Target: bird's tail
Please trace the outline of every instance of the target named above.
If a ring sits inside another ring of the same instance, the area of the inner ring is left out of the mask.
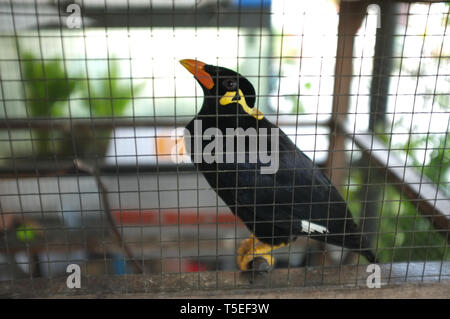
[[[358,253],[367,259],[369,263],[378,263],[378,260],[375,255],[370,244],[369,238],[365,234],[361,233],[355,234],[349,234],[343,238],[345,242],[343,246],[351,249]]]
[[[378,263],[378,260],[375,255],[372,251],[368,249],[369,250],[363,250],[359,253],[363,256],[370,262],[368,263]]]
[[[360,231],[355,231],[351,233],[341,234],[331,234],[326,236],[326,242],[332,244],[350,249],[366,258],[369,263],[379,263],[374,253],[370,244],[369,238],[365,234]]]

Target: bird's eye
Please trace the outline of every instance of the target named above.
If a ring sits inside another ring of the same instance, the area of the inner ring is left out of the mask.
[[[235,90],[237,86],[237,84],[235,80],[231,79],[225,79],[223,82],[224,85],[226,89],[231,90]]]

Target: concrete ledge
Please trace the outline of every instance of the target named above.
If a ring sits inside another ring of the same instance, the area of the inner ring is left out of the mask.
[[[339,267],[318,267],[310,268],[278,269],[266,274],[261,274],[234,272],[208,272],[154,275],[92,276],[81,277],[81,289],[69,289],[66,285],[66,278],[41,278],[0,282],[0,297],[13,298],[72,298],[212,298],[376,298],[450,298],[450,262],[406,263],[381,264],[381,288],[368,289],[366,283],[369,274],[366,270],[368,265],[347,265]]]
[[[135,294],[123,295],[114,295],[104,296],[107,298],[158,298],[203,299],[213,298],[220,299],[323,299],[393,299],[397,298],[404,299],[450,299],[450,281],[444,281],[440,283],[428,284],[423,283],[409,284],[410,283],[386,285],[379,289],[371,289],[359,287],[327,287],[329,286],[317,287],[283,288],[277,289],[245,289],[229,291],[212,292],[186,293]],[[86,295],[84,296],[77,296],[83,298],[96,298],[96,295]]]

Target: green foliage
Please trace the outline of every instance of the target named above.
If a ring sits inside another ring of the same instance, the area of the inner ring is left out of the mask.
[[[417,207],[403,196],[392,185],[385,188],[383,196],[384,200],[381,208],[380,229],[378,240],[379,259],[386,262],[395,261],[406,261],[410,260],[414,261],[433,260],[450,260],[450,252],[447,248],[447,243],[445,239],[438,231],[434,229],[429,220],[422,216]]]
[[[286,97],[291,101],[291,102],[293,106],[292,109],[291,113],[294,114],[300,114],[305,112],[304,107],[298,95],[290,95]]]
[[[80,75],[69,78],[59,58],[46,61],[38,59],[30,53],[21,53],[23,73],[23,78],[25,86],[27,103],[30,116],[36,116],[55,117],[62,116],[62,108],[58,108],[57,101],[68,101],[72,95],[79,93],[83,99],[83,107],[87,109],[92,116],[118,116],[123,115],[132,97],[131,79],[126,79],[120,78],[119,65],[113,60],[109,61],[109,70],[105,70],[103,76],[98,79],[93,78],[85,79]],[[137,93],[142,90],[143,84],[133,86],[133,90]]]
[[[58,104],[68,100],[73,93],[77,85],[76,81],[68,79],[67,75],[59,60],[44,61],[38,59],[30,53],[21,53],[23,84],[24,82],[26,105],[28,113],[31,117],[56,117],[62,115],[62,108],[58,107]],[[32,131],[33,139],[33,148],[38,156],[48,155],[55,152],[54,134],[52,134],[47,130]]]
[[[113,60],[109,61],[108,68],[99,79],[84,79],[80,74],[70,78],[60,59],[41,60],[29,52],[21,53],[23,81],[25,88],[26,107],[30,116],[37,117],[55,118],[64,116],[64,110],[63,103],[67,103],[73,96],[81,97],[82,103],[78,103],[79,107],[86,110],[92,117],[109,117],[123,115],[133,96],[133,91],[137,93],[142,89],[144,84],[137,85],[132,88],[131,83],[132,79],[120,79],[119,64]],[[70,155],[73,150],[73,144],[78,154],[87,155],[100,155],[105,152],[109,142],[110,130],[98,130],[94,133],[76,131],[68,132],[52,132],[45,130],[39,130],[33,131],[34,149],[38,156],[49,156],[59,151],[64,155]],[[61,138],[65,141],[56,146],[55,137]]]
[[[101,117],[107,117],[123,115],[133,95],[132,92],[131,79],[121,79],[120,76],[118,64],[113,61],[109,61],[109,69],[103,78],[99,79],[89,79],[82,82],[82,94],[84,102],[84,105],[89,111],[92,116]],[[133,87],[133,92],[138,92],[143,89],[144,83]]]
[[[450,197],[450,185],[446,179],[450,172],[450,134],[445,135],[440,138],[436,138],[434,135],[430,135],[430,139],[434,142],[435,147],[430,156],[430,160],[428,164],[424,168],[424,174],[428,177],[434,182]]]
[[[414,202],[408,200],[399,189],[388,185],[384,190],[382,203],[379,208],[380,214],[379,234],[377,243],[379,259],[383,262],[416,260],[450,260],[450,252],[446,238],[437,230],[433,226],[428,219],[423,216]],[[391,134],[384,134],[386,130],[383,126],[376,128],[377,135],[393,153],[400,151],[403,155],[407,154],[408,166],[414,166],[422,174],[431,180],[450,197],[450,186],[448,182],[450,173],[450,134],[417,134],[414,127],[410,128],[410,124],[405,122],[407,118],[400,115],[396,120]],[[408,63],[402,63],[400,72],[400,59],[395,59],[393,74],[401,73],[415,77],[425,75],[433,66],[447,67],[449,60],[445,58],[447,54],[438,48],[431,52],[432,58],[420,67],[408,66]],[[436,82],[429,81],[424,83],[424,103],[428,103],[442,110],[449,110],[449,94],[436,94]],[[398,128],[411,130],[406,141],[393,144],[391,137],[396,133]],[[348,196],[354,201],[358,201],[358,192],[351,189]],[[359,172],[350,176],[356,183],[360,183]],[[448,15],[443,15],[442,25],[449,24]],[[355,209],[362,209],[354,204]],[[447,77],[442,80],[448,82]]]
[[[381,262],[396,262],[412,260],[418,261],[429,260],[450,260],[450,251],[447,247],[447,241],[438,230],[434,229],[430,221],[421,214],[419,208],[392,186],[386,186],[382,195],[382,203],[380,207],[379,232],[377,239],[378,257]],[[449,186],[446,179],[450,171],[450,134],[438,136],[431,135],[418,136],[410,133],[409,140],[392,148],[401,149],[408,154],[408,157],[414,166],[423,167],[423,173],[434,182],[440,184],[442,190],[449,194]],[[350,181],[351,186],[343,192],[348,198],[349,207],[358,222],[363,207],[361,200],[361,190],[364,183],[362,171],[354,169],[351,174]],[[417,150],[433,148],[427,163],[419,162]],[[389,145],[389,135],[377,134],[380,139]]]
[[[300,99],[300,96],[296,95],[290,95],[286,97],[291,100],[293,107],[291,113],[294,114],[300,114],[305,112],[305,110],[303,104]],[[313,85],[309,82],[308,82],[304,84],[304,89],[306,90],[310,90],[312,86]]]
[[[436,135],[430,134],[421,136],[417,136],[410,134],[407,142],[403,145],[397,145],[397,147],[402,148],[408,155],[408,157],[414,166],[421,167],[423,163],[417,159],[417,150],[422,149],[432,149],[428,162],[423,167],[423,174],[436,184],[448,195],[450,195],[450,186],[446,179],[450,172],[450,134],[442,135]]]
[[[67,74],[63,68],[60,61],[56,60],[48,61],[39,60],[30,53],[25,53],[21,55],[22,61],[23,78],[28,110],[29,114],[34,117],[41,117],[62,116],[61,109],[57,108],[56,104],[60,101],[68,100],[75,89],[77,85],[76,81],[67,78]]]
[[[392,262],[430,260],[450,260],[450,251],[447,247],[447,241],[438,231],[433,228],[429,220],[422,215],[417,207],[392,186],[388,186],[384,190],[382,197],[383,200],[380,208],[380,217],[379,232],[376,239],[377,255],[380,262]],[[363,208],[361,200],[361,186],[363,182],[363,176],[361,170],[354,170],[351,175],[351,185],[357,185],[344,190],[344,196],[348,196],[348,201],[349,207],[356,221],[360,223],[360,214]]]

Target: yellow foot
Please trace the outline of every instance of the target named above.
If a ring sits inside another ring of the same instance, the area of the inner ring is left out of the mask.
[[[271,253],[274,250],[285,246],[287,244],[283,244],[276,246],[274,246],[260,242],[256,237],[252,234],[250,238],[246,239],[237,250],[237,264],[241,271],[250,270],[252,264],[257,261],[263,262],[267,262],[268,266],[271,267],[274,265],[274,259]]]

